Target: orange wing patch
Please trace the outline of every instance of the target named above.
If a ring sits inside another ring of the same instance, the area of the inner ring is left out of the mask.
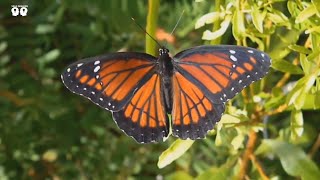
[[[166,114],[164,109],[164,104],[161,97],[162,97],[160,89],[160,79],[158,74],[154,74],[135,94],[129,103],[124,110],[124,115],[126,119],[131,119],[135,123],[142,128],[148,127],[150,128],[154,128],[158,126],[166,126]]]
[[[143,143],[163,141],[163,137],[167,136],[169,132],[168,120],[168,116],[165,110],[165,106],[162,94],[161,88],[161,80],[159,74],[153,74],[150,79],[146,81],[146,82],[141,88],[137,90],[132,98],[124,108],[117,112],[113,112],[113,116],[119,127],[127,134],[132,137],[138,142]]]
[[[152,68],[151,63],[149,62],[136,59],[125,61],[127,60],[120,60],[114,61],[104,64],[99,72],[100,80],[102,83],[103,88],[104,86],[104,91],[105,95],[110,97],[115,100],[120,101],[124,99],[129,92],[133,90],[133,89],[137,84]]]
[[[212,111],[213,107],[210,101],[206,98],[201,90],[183,76],[179,72],[175,72],[173,79],[173,100],[172,117],[174,125],[184,125],[197,124],[201,118],[205,117],[207,111]],[[183,85],[184,88],[180,87]]]
[[[225,60],[229,58],[228,57],[227,55],[222,53],[218,53],[214,54],[207,53],[205,54],[195,54],[187,57],[181,60],[183,62],[189,62],[203,64],[218,64],[223,65],[229,67],[233,66],[231,65],[233,64],[229,61],[227,61]]]
[[[194,54],[182,59],[179,66],[192,75],[200,82],[209,90],[213,93],[218,93],[228,86],[230,81],[230,75],[233,68],[233,63],[229,59],[228,55],[221,53],[212,54],[208,53],[203,54]]]

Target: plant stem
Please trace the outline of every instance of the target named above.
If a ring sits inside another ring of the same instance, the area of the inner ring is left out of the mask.
[[[214,0],[215,5],[214,9],[215,7],[214,11],[216,12],[220,12],[220,8],[221,4],[224,4],[225,3],[224,0]],[[219,18],[218,20],[214,22],[212,32],[213,32],[217,31],[220,27],[221,21]],[[215,39],[210,41],[210,44],[213,45],[221,44],[221,36]]]
[[[155,37],[155,34],[157,26],[158,16],[159,12],[160,0],[149,0],[148,3],[148,13],[147,20],[146,31],[153,37]],[[146,34],[146,53],[156,56],[156,42]]]
[[[241,180],[245,179],[245,178],[247,171],[250,158],[251,154],[253,154],[254,149],[257,138],[257,135],[255,131],[251,130],[249,134],[249,139],[247,143],[246,148],[241,161],[239,174],[238,179]]]
[[[320,147],[320,135],[319,133],[315,143],[314,144],[311,149],[309,153],[308,154],[311,159],[317,151],[318,153],[318,151]]]
[[[265,173],[261,165],[258,160],[257,160],[255,155],[251,154],[250,157],[250,158],[252,162],[255,166],[257,169],[260,175],[263,180],[268,180],[270,179]]]

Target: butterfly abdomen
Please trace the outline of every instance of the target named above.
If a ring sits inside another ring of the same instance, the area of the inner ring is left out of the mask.
[[[162,81],[162,87],[161,87],[165,101],[166,111],[167,113],[171,113],[172,107],[172,82],[173,68],[172,59],[169,55],[168,53],[169,51],[168,50],[164,48],[165,49],[160,49],[159,60],[158,58],[159,64],[159,69]]]

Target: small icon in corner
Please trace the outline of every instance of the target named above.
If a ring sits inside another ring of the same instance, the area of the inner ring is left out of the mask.
[[[22,16],[27,16],[28,9],[28,5],[12,5],[11,12],[13,17],[14,16],[18,16],[20,14]]]

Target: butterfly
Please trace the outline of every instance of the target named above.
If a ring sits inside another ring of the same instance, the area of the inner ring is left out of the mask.
[[[120,129],[140,143],[146,143],[163,141],[172,131],[172,135],[184,139],[202,139],[209,132],[220,119],[225,110],[225,103],[247,86],[263,77],[268,73],[271,62],[270,57],[265,53],[252,48],[229,45],[219,45],[217,46],[198,46],[180,52],[171,58],[168,49],[160,47],[158,58],[145,53],[133,52],[119,52],[83,59],[68,66],[61,76],[63,82],[70,91],[85,97],[106,110],[111,111],[114,120]]]

